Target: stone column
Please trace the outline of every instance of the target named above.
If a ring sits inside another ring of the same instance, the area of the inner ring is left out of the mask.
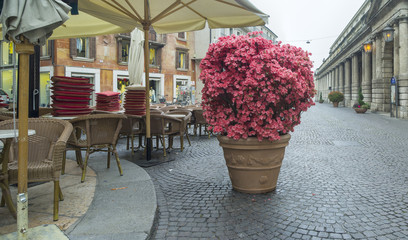
[[[377,34],[375,37],[375,48],[373,49],[375,52],[375,60],[373,57],[373,65],[375,65],[375,69],[374,74],[372,77],[372,99],[371,110],[374,111],[378,110],[383,111],[383,94],[384,88],[383,90],[382,68],[382,60],[383,42],[383,38],[381,34]]]
[[[408,118],[408,18],[404,18],[399,20],[399,69],[398,67],[399,72],[398,76],[399,92],[400,93],[399,98],[400,107],[399,108],[399,116],[404,118]]]
[[[344,86],[345,88],[344,92],[345,96],[345,104],[346,106],[350,106],[351,100],[351,63],[349,57],[345,62],[345,77],[344,75],[345,82]]]
[[[332,70],[330,70],[329,75],[329,82],[328,80],[329,84],[329,89],[330,87],[329,92],[333,91],[334,86],[333,85],[333,74]]]
[[[337,65],[336,68],[336,76],[335,74],[336,78],[335,77],[336,81],[336,90],[339,91],[340,91],[340,81],[339,76],[340,72],[339,74],[340,70],[339,65]]]
[[[345,88],[344,83],[345,85],[344,76],[344,63],[340,63],[339,68],[339,91],[343,93],[344,95],[345,91],[344,93]]]
[[[358,64],[358,57],[356,52],[352,57],[352,76],[351,83],[352,81],[351,88],[351,105],[352,105],[357,102],[358,98],[359,79]]]
[[[368,103],[371,103],[372,99],[372,72],[371,53],[368,53],[364,52],[362,57],[363,59],[363,71],[362,88],[362,92],[364,96],[364,101]]]

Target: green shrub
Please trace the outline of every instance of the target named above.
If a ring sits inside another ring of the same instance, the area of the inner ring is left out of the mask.
[[[344,100],[344,94],[338,91],[333,91],[329,93],[328,97],[331,102],[340,102]]]
[[[370,109],[370,104],[368,103],[363,103],[365,104],[361,105],[361,108]]]
[[[362,88],[360,86],[358,94],[358,104],[362,106],[365,105],[365,102],[363,101],[364,97],[362,92]]]

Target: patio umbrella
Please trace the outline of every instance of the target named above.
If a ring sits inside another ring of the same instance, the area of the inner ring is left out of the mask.
[[[18,239],[27,239],[28,219],[27,175],[28,143],[28,91],[29,71],[27,70],[29,65],[29,55],[34,53],[34,44],[43,44],[52,33],[53,29],[64,23],[68,18],[67,13],[71,8],[60,0],[38,0],[34,1],[18,0],[4,0],[1,16],[3,38],[14,41],[16,45],[16,50],[19,54],[20,62],[19,74],[20,78],[18,102],[19,100],[19,120],[18,153],[18,185],[17,208],[17,217]]]
[[[71,13],[68,13],[69,19],[61,25],[53,30],[52,35],[47,39],[51,40],[56,39],[61,39],[81,37],[90,37],[94,36],[112,34],[123,33],[132,31],[135,27],[129,27],[127,28],[119,26],[107,21],[101,19],[80,11],[78,15],[71,15]],[[2,24],[0,24],[0,33],[3,29]],[[2,37],[4,35],[1,32],[0,36]]]
[[[210,28],[227,28],[264,25],[267,21],[268,16],[259,10],[246,0],[117,0],[113,1],[101,0],[81,0],[78,6],[80,10],[94,16],[126,28],[130,26],[136,27],[144,31],[145,40],[144,45],[146,104],[146,117],[147,159],[150,159],[151,146],[149,94],[149,54],[148,35],[150,27],[154,28],[156,32],[161,34],[166,33],[183,32],[203,29],[207,23]]]
[[[143,32],[136,28],[131,32],[131,38],[129,56],[128,70],[129,72],[129,81],[131,85],[142,85],[142,80],[144,64],[144,56],[143,51],[144,41],[144,37]]]

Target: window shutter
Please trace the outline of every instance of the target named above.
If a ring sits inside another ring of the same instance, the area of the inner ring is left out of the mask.
[[[186,51],[185,58],[185,67],[188,71],[189,67],[189,63],[190,61],[189,57],[189,53],[187,52]]]
[[[90,45],[89,54],[90,55],[89,58],[91,59],[95,59],[96,57],[96,38],[94,37],[90,37],[89,40]]]
[[[156,54],[156,60],[157,66],[161,66],[161,62],[162,50],[163,49],[159,48],[155,50],[157,51]]]
[[[179,67],[178,62],[179,64],[179,52],[180,51],[176,50],[176,54],[175,61],[176,59],[175,64],[175,68],[178,69]]]
[[[54,54],[53,52],[54,46],[54,40],[48,40],[48,54],[51,58]]]
[[[117,49],[118,63],[121,63],[122,61],[122,42],[121,38],[117,38]]]
[[[77,38],[71,38],[70,41],[70,56],[73,58],[77,56],[76,39]]]

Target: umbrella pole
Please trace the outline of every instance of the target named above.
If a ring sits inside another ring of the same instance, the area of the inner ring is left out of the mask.
[[[16,43],[16,52],[19,53],[20,62],[19,69],[19,84],[18,99],[19,103],[18,111],[19,123],[18,127],[19,131],[18,138],[18,184],[17,207],[17,227],[18,239],[27,239],[28,221],[28,207],[27,184],[27,178],[28,172],[27,168],[28,150],[28,103],[29,95],[28,91],[29,83],[29,73],[28,69],[29,65],[29,56],[34,53],[34,46],[28,42],[29,41],[23,38],[21,43]]]
[[[144,46],[144,55],[145,77],[145,85],[146,113],[146,160],[151,160],[151,155],[152,143],[151,134],[150,113],[150,100],[149,87],[150,89],[149,82],[149,33],[150,25],[146,23],[143,27],[144,31],[144,39],[145,37]]]

